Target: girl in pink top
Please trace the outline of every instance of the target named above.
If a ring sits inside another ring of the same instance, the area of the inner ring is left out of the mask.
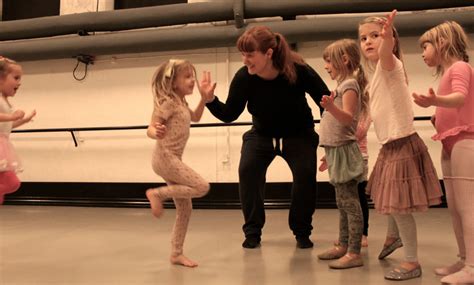
[[[431,87],[426,95],[413,93],[415,103],[423,107],[436,106],[436,112],[434,119],[437,134],[432,138],[442,142],[443,148],[441,161],[448,204],[452,218],[454,230],[459,250],[460,260],[452,265],[435,269],[437,275],[447,275],[440,280],[444,283],[474,283],[474,277],[474,138],[474,71],[468,63],[468,39],[462,28],[458,23],[450,21],[439,25],[429,30],[422,35],[419,41],[423,51],[422,55],[426,64],[431,67],[436,67],[436,74],[442,77],[436,94]]]
[[[4,200],[4,195],[17,191],[21,183],[16,174],[21,170],[20,163],[15,153],[14,148],[9,139],[12,128],[15,128],[31,121],[36,114],[36,110],[25,116],[24,110],[14,110],[9,101],[9,97],[15,96],[17,91],[21,84],[21,80],[23,72],[21,66],[16,62],[10,59],[0,56],[0,143],[0,206]]]

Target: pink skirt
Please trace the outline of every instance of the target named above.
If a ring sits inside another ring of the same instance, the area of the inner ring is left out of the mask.
[[[398,213],[405,214],[413,212],[417,212],[426,211],[429,206],[440,204],[442,195],[443,195],[437,174],[426,146],[416,132],[410,136],[386,143],[382,146],[369,179],[367,187],[367,194],[370,194],[377,212],[384,214]]]
[[[16,154],[15,150],[12,144],[10,143],[9,138],[6,134],[0,134],[0,172],[8,171],[12,171],[19,172],[22,170],[20,161]]]

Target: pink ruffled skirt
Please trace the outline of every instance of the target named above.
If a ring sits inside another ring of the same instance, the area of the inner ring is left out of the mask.
[[[1,172],[6,171],[12,171],[19,172],[22,170],[21,163],[17,155],[13,146],[10,142],[9,140],[9,136],[5,134],[0,134],[0,170]]]
[[[367,192],[373,200],[375,209],[382,214],[400,213],[404,214],[414,212],[426,211],[429,206],[440,204],[442,195],[443,195],[437,174],[426,146],[416,132],[410,136],[386,143],[382,146],[369,179],[367,187]]]

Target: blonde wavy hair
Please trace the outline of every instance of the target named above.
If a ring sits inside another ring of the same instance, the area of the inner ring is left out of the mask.
[[[152,89],[154,97],[155,107],[157,107],[162,100],[166,98],[170,98],[178,102],[182,102],[183,101],[176,93],[173,86],[176,78],[178,74],[182,72],[191,70],[194,75],[196,75],[196,71],[194,66],[187,60],[177,59],[171,59],[158,66],[158,67],[153,76],[152,83]]]
[[[456,58],[461,59],[466,62],[469,62],[469,57],[468,53],[469,45],[469,40],[463,28],[455,21],[447,21],[434,27],[424,33],[419,39],[419,45],[423,48],[424,44],[428,43],[432,44],[435,50],[435,56],[441,60],[441,63],[449,61],[452,58]],[[442,65],[438,64],[436,68],[436,75],[438,76],[443,74],[444,70]]]
[[[7,74],[11,72],[11,65],[19,65],[17,62],[11,59],[4,57],[0,56],[0,77],[4,78]]]
[[[338,78],[335,78],[339,81],[345,80],[347,78],[351,77],[355,78],[359,85],[362,92],[361,97],[361,112],[364,116],[368,113],[369,97],[367,89],[368,81],[361,63],[361,57],[358,43],[351,39],[341,39],[327,46],[323,52],[323,59],[331,63],[331,64],[338,72]]]

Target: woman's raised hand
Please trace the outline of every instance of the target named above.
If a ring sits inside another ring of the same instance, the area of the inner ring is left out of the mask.
[[[213,101],[215,96],[214,93],[216,86],[216,82],[212,83],[211,80],[211,76],[209,71],[203,71],[203,75],[199,84],[198,83],[198,88],[201,95],[201,96],[206,103],[212,102]]]

